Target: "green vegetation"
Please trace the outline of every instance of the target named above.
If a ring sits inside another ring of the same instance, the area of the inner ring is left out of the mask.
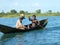
[[[10,12],[6,12],[6,14],[2,9],[2,12],[0,12],[0,17],[7,17],[5,18],[14,17],[19,17],[21,13],[25,14],[26,17],[31,16],[34,14],[37,16],[60,16],[60,12],[52,12],[52,10],[49,10],[45,13],[41,13],[41,10],[39,9],[34,12],[31,13],[27,11],[21,10],[18,12],[14,9],[13,8]]]

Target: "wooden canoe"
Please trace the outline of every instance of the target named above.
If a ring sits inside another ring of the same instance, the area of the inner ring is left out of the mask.
[[[37,26],[34,28],[24,30],[20,29],[16,29],[16,28],[4,25],[0,24],[0,32],[6,33],[4,34],[11,33],[22,32],[26,32],[36,30],[43,29],[39,26]],[[40,23],[42,27],[45,27],[47,25],[48,21],[48,19],[43,19],[45,20],[41,20]],[[24,26],[29,26],[27,25],[26,25]]]

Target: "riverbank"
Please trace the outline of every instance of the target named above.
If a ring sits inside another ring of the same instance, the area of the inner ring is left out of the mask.
[[[43,13],[39,14],[31,13],[29,14],[25,14],[26,17],[31,16],[35,14],[37,17],[44,16],[60,16],[60,13]],[[0,14],[0,18],[10,18],[17,17],[21,16],[17,13],[18,14]]]

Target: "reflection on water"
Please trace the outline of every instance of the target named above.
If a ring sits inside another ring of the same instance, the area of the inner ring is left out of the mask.
[[[59,18],[57,17],[52,17],[54,18],[50,17],[49,16],[48,21],[49,21],[47,26],[45,27],[48,29],[44,30],[37,30],[23,33],[15,33],[9,34],[5,34],[2,36],[1,37],[0,41],[0,45],[60,45],[60,21],[59,23],[60,17]]]
[[[10,34],[6,34],[2,36],[0,43],[3,45],[49,45],[47,44],[52,45],[60,44],[59,41],[60,43],[60,35],[59,37],[60,33],[60,30],[59,32],[60,28],[60,27],[51,27],[53,28],[48,28],[45,30],[39,30],[35,31],[37,30],[33,31],[24,33],[17,33],[13,34],[15,33]],[[58,29],[58,30],[57,31],[57,29]]]

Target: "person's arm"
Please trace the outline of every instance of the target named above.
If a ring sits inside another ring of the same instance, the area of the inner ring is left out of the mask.
[[[19,18],[16,23],[16,28],[19,28],[20,24],[19,26]]]
[[[24,30],[25,28],[25,26],[21,24],[19,20],[18,20],[16,24],[16,28],[19,29],[20,29]]]

